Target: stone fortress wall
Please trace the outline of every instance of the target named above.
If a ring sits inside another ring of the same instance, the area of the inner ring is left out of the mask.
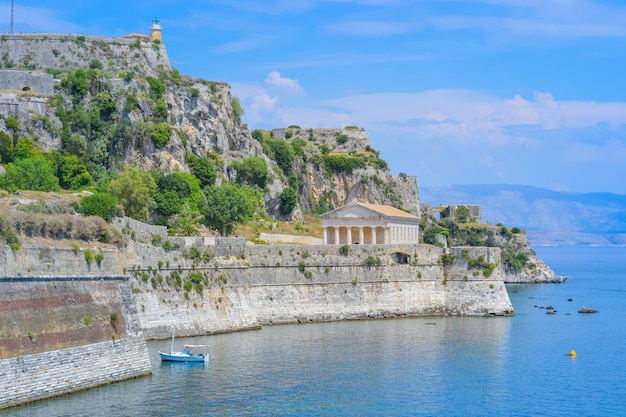
[[[150,38],[141,39],[134,37],[116,38],[70,34],[2,34],[0,38],[0,48],[3,52],[0,62],[0,68],[19,68],[31,71],[35,70],[44,71],[49,68],[65,69],[87,69],[95,62],[99,62],[102,66],[102,70],[115,76],[129,68],[134,68],[146,75],[157,76],[160,68],[169,72],[172,68],[163,43],[153,43]],[[0,90],[5,89],[0,84]]]
[[[0,409],[141,376],[151,373],[150,360],[127,277],[86,276],[10,277],[0,277],[0,393]]]
[[[36,71],[28,71],[13,69],[4,69],[0,71],[0,93],[5,92],[31,93],[34,95],[50,96],[54,94],[54,79],[52,75],[47,73]]]

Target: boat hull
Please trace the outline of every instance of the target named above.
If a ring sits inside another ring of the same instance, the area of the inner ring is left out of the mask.
[[[181,362],[208,362],[208,356],[202,355],[191,355],[180,352],[163,353],[159,351],[159,354],[162,361]]]

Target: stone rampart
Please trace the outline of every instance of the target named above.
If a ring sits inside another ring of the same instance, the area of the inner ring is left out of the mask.
[[[273,137],[291,140],[298,138],[302,139],[308,142],[313,142],[318,145],[326,145],[335,152],[349,152],[353,151],[360,152],[364,152],[371,145],[366,130],[362,128],[345,129],[335,128],[277,128],[272,130]]]
[[[322,244],[322,239],[309,236],[296,236],[292,235],[280,234],[260,233],[259,240],[264,241],[268,243],[287,244],[313,245],[317,245]]]
[[[152,371],[150,360],[127,277],[120,276],[10,277],[0,277],[0,389],[0,409],[148,374]]]
[[[153,239],[157,236],[161,239],[168,236],[167,227],[163,226],[152,225],[127,217],[117,217],[112,219],[112,224],[122,231],[123,234],[131,235],[132,240],[144,243],[151,243]]]
[[[87,389],[152,373],[145,339],[137,337],[130,337],[125,339],[115,340],[60,350],[51,351],[4,360],[0,360],[0,409]]]
[[[159,67],[169,72],[172,68],[163,43],[157,45],[149,40],[144,41],[128,38],[115,38],[69,34],[5,34],[0,37],[0,48],[3,52],[3,64],[15,68],[24,68],[30,70],[44,70],[48,68],[70,69],[74,70],[79,68],[88,69],[95,62],[100,62],[102,70],[116,76],[120,73],[130,71],[139,72],[143,75],[158,76]]]
[[[50,96],[54,94],[54,79],[52,75],[44,72],[28,71],[11,69],[9,70],[0,70],[0,91],[5,90],[12,90],[22,92],[30,92],[37,95]]]
[[[53,276],[61,277],[69,275],[74,276],[101,276],[122,275],[127,262],[127,253],[120,251],[113,247],[80,246],[54,247],[30,243],[22,243],[20,250],[13,250],[5,245],[0,245],[0,277],[15,276],[40,276],[44,277]],[[86,251],[92,254],[94,258],[90,263],[87,259]],[[94,259],[99,253],[103,257],[99,262]]]
[[[466,315],[470,316],[511,315],[513,311],[498,265],[487,278],[482,272],[474,275],[465,258],[458,256],[450,266],[442,262],[443,249],[428,245],[353,245],[347,255],[341,254],[337,245],[249,245],[237,257],[229,256],[189,260],[170,254],[169,268],[160,268],[145,263],[140,270],[133,271],[132,283],[146,338],[168,338],[173,326],[180,335],[209,334],[255,328],[265,324],[428,315]],[[191,285],[187,291],[182,284],[173,284],[178,275],[184,282],[191,272],[203,282],[201,292]],[[480,247],[477,253],[469,252],[475,259],[486,253],[490,260],[499,256],[499,251]],[[399,252],[408,263],[395,263]]]

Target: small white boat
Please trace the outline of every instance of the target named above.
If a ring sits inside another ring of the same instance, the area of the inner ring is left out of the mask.
[[[198,353],[196,354],[192,353],[191,349],[196,348],[205,348],[209,345],[184,345],[182,351],[174,351],[174,340],[175,336],[173,331],[172,339],[172,343],[170,353],[158,352],[162,361],[183,362],[201,362],[208,363],[209,359],[208,353]]]

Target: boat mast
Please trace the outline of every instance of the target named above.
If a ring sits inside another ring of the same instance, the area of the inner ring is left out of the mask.
[[[170,353],[173,354],[174,350],[173,351],[174,347],[175,330],[175,328],[173,328],[172,340],[171,345],[171,349]]]

